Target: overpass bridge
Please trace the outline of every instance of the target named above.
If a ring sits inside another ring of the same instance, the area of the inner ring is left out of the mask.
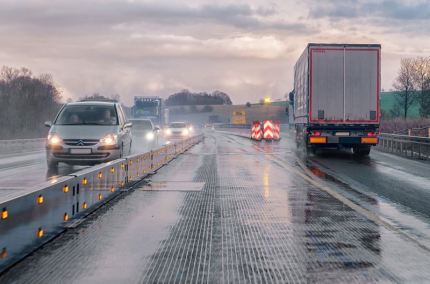
[[[372,152],[369,158],[358,159],[350,153],[328,151],[307,157],[296,145],[288,131],[284,131],[280,142],[254,142],[231,129],[227,131],[205,130],[203,134],[167,147],[147,149],[136,148],[132,156],[104,165],[88,168],[63,167],[56,173],[46,173],[42,151],[32,149],[26,153],[0,155],[0,209],[7,209],[8,216],[0,221],[0,283],[204,283],[298,283],[321,282],[339,283],[352,282],[426,282],[430,277],[430,208],[430,166],[429,162],[409,159],[378,151]]]

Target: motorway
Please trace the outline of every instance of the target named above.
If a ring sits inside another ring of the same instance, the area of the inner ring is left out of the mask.
[[[88,168],[88,166],[72,166],[60,163],[57,170],[48,170],[46,163],[46,155],[44,149],[34,149],[31,151],[26,151],[24,148],[23,152],[7,154],[3,153],[0,154],[0,197],[6,192],[25,192],[37,185],[56,178],[76,172],[83,169]],[[145,152],[159,147],[166,142],[161,136],[155,141],[149,143],[142,138],[138,137],[134,137],[131,154]]]
[[[321,282],[332,283],[359,282],[426,282],[430,277],[430,214],[427,207],[430,191],[430,163],[405,159],[375,151],[369,158],[357,159],[349,152],[325,152],[307,157],[292,142],[291,136],[287,133],[279,143],[254,142],[238,136],[207,130],[205,141],[179,157],[137,186],[94,213],[76,228],[72,228],[19,263],[0,277],[0,283],[148,283],[157,282],[258,283],[262,282],[295,283]],[[36,162],[1,170],[0,174],[10,171],[18,173],[27,167],[38,167]],[[35,177],[37,172],[29,172],[25,177],[44,180],[47,176]],[[42,153],[28,154],[28,161],[39,159]]]

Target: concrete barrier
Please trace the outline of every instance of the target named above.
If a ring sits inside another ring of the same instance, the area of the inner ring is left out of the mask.
[[[40,185],[30,192],[19,195],[12,195],[0,201],[0,271],[4,270],[62,232],[66,228],[74,226],[81,218],[90,213],[121,192],[126,190],[135,183],[157,170],[202,140],[203,136],[199,135],[146,153],[138,154],[89,168]]]

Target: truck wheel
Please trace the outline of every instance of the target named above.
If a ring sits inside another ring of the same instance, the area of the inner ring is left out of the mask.
[[[311,146],[313,147],[310,147],[311,153],[315,155],[317,154],[317,148],[315,146]]]
[[[366,148],[360,147],[353,147],[353,151],[354,155],[360,156],[361,157],[368,156],[370,153],[371,148],[369,147],[364,147]]]

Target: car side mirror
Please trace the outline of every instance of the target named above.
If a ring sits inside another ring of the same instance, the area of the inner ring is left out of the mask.
[[[154,132],[159,132],[160,130],[160,128],[158,127],[154,127]]]
[[[51,127],[52,126],[52,122],[50,121],[45,121],[44,124],[46,127]]]
[[[130,122],[129,122],[125,124],[124,127],[125,128],[132,128],[133,124]]]

